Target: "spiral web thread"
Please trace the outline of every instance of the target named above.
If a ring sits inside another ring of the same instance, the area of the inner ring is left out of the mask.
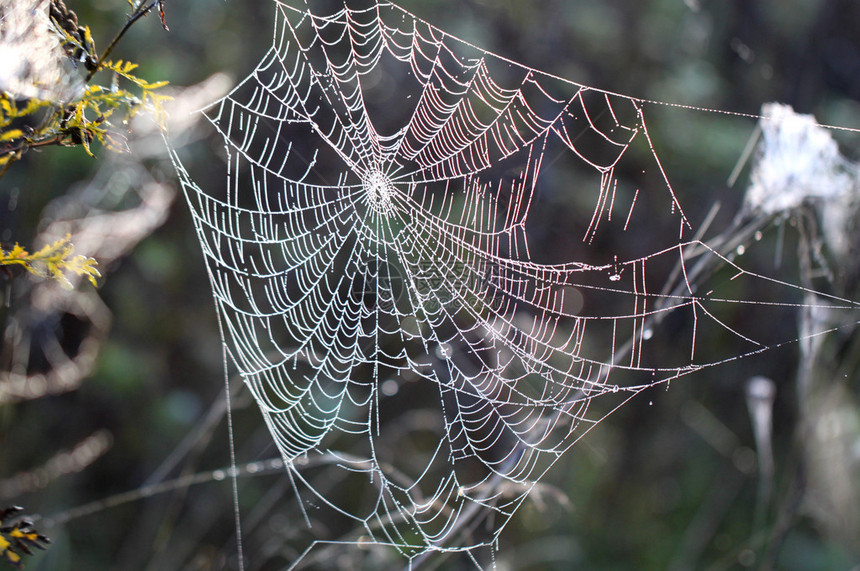
[[[522,66],[456,39],[389,2],[350,2],[326,9],[277,3],[274,44],[251,75],[205,113],[223,137],[228,160],[226,188],[201,190],[175,159],[208,267],[229,357],[255,398],[286,465],[309,525],[323,508],[349,520],[358,532],[344,543],[391,545],[411,560],[432,551],[472,549],[493,544],[504,525],[549,467],[588,430],[639,392],[702,369],[736,361],[792,339],[757,339],[720,316],[722,311],[795,307],[784,292],[800,294],[800,288],[742,270],[731,252],[696,240],[656,155],[645,125],[642,101],[584,86]],[[642,243],[648,251],[620,260],[602,238],[656,223],[676,225],[679,239],[671,244]],[[575,204],[592,203],[588,215],[565,224],[566,242],[547,235],[547,222],[535,218],[572,196]],[[637,188],[620,181],[615,172],[631,148],[652,161]],[[341,473],[343,488],[362,492],[338,493],[330,478],[320,487],[308,476],[309,467],[325,464]],[[753,281],[781,291],[771,300],[745,301],[732,287]],[[728,337],[737,347],[722,357],[696,358],[700,344]],[[669,315],[683,315],[685,324],[660,333]],[[673,346],[673,351],[656,350],[658,340]],[[327,541],[318,538],[300,559]],[[420,418],[410,410],[434,413]]]

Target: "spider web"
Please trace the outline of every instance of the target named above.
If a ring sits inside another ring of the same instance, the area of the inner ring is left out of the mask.
[[[228,356],[255,398],[286,466],[309,526],[323,509],[339,515],[359,530],[348,543],[390,545],[412,560],[434,550],[469,550],[493,545],[504,525],[553,463],[604,417],[646,389],[792,341],[775,331],[743,331],[731,319],[738,312],[796,307],[805,289],[745,271],[736,261],[738,242],[699,240],[673,192],[648,133],[641,100],[574,83],[504,59],[451,36],[389,2],[308,2],[302,9],[277,1],[274,45],[247,79],[205,113],[223,138],[227,157],[227,184],[222,189],[200,189],[174,156],[208,268]],[[677,227],[677,240],[639,239],[621,249],[612,241],[626,232],[640,236],[656,223]],[[634,178],[617,176],[628,154],[649,157],[651,167]],[[723,356],[699,358],[703,344],[727,345]],[[339,472],[338,478],[313,479],[319,465]],[[576,212],[569,220],[554,219],[559,203]],[[754,300],[738,283],[769,293]],[[316,537],[300,560],[326,541]],[[409,414],[420,405],[434,414]]]

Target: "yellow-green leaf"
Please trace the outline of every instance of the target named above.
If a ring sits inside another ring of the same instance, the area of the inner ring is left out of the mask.
[[[0,133],[0,141],[5,141],[12,140],[18,138],[23,137],[24,134],[22,130],[18,129],[11,129],[7,131]]]

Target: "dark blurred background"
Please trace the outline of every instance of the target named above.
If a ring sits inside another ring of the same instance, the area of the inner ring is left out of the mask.
[[[28,569],[219,569],[235,567],[233,504],[229,481],[213,481],[207,471],[229,466],[222,353],[207,276],[181,193],[160,203],[166,217],[108,265],[99,292],[105,308],[63,312],[14,331],[65,339],[72,354],[81,329],[99,328],[101,347],[91,371],[74,391],[0,406],[0,505],[15,504],[44,517],[40,525],[54,543]],[[810,475],[810,413],[797,388],[799,348],[795,345],[722,369],[718,367],[642,394],[605,420],[557,463],[544,480],[545,493],[524,504],[500,537],[499,569],[857,569],[860,540],[839,533]],[[782,101],[826,124],[860,128],[860,4],[852,0],[457,0],[404,0],[398,4],[445,31],[498,54],[570,80],[645,99],[750,114],[769,101]],[[270,44],[274,9],[268,1],[173,0],[165,3],[168,33],[153,15],[133,26],[115,55],[139,63],[141,77],[168,80],[178,93],[221,73],[234,83],[252,70]],[[76,149],[59,148],[30,153],[0,181],[0,240],[28,244],[69,204],[55,201],[71,192],[83,206],[107,213],[137,206],[149,195],[126,188],[144,182],[177,194],[174,170],[154,135],[141,142],[144,169],[102,149],[94,161]],[[722,204],[713,234],[731,219],[743,200],[744,176],[733,188],[726,184],[756,126],[753,118],[646,103],[648,130],[689,218],[696,227],[716,202]],[[292,560],[293,541],[306,533],[282,471],[265,471],[239,478],[249,569],[279,569]],[[770,376],[775,386],[773,450],[774,474],[765,503],[746,392],[749,377]],[[222,141],[202,124],[185,130],[176,126],[174,143],[201,186],[223,184]],[[255,407],[241,390],[234,395],[236,443],[239,463],[277,455]],[[116,0],[67,1],[103,47],[124,22],[127,4]],[[782,266],[775,268],[775,238],[763,240],[756,264],[790,282],[799,283],[792,224],[786,224]],[[11,284],[10,305],[4,311],[5,345],[23,343],[9,333],[10,320],[24,321],[21,308],[35,305],[29,285]],[[852,339],[841,339],[837,353],[847,392],[843,404],[857,398],[858,383]],[[202,473],[202,483],[152,495],[142,485]],[[135,489],[141,497],[118,506],[98,505],[89,513],[70,511]],[[859,428],[846,421],[853,436],[853,478],[842,484],[858,489]],[[847,156],[857,156],[860,140],[855,133],[834,133]],[[428,567],[460,570],[465,562],[452,555]],[[223,78],[197,99],[200,108],[228,82]],[[677,225],[656,223],[652,232],[677,233]],[[796,328],[796,311],[773,327]],[[73,449],[65,464],[50,459]]]

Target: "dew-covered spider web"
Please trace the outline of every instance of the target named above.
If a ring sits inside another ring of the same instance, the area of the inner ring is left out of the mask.
[[[806,289],[744,270],[740,253],[757,228],[755,207],[736,220],[731,240],[703,241],[677,198],[647,130],[644,101],[582,85],[510,61],[450,36],[390,2],[276,2],[275,42],[254,71],[205,114],[223,138],[227,157],[226,185],[201,189],[176,161],[206,261],[229,360],[253,395],[285,464],[311,538],[297,562],[334,542],[358,547],[376,543],[393,547],[411,561],[433,551],[472,550],[494,545],[505,524],[555,461],[607,415],[643,391],[708,368],[727,365],[798,339],[796,331],[768,325],[771,313],[801,305]],[[340,517],[354,534],[340,534],[316,524],[324,510]],[[618,176],[630,155],[649,168]],[[752,311],[762,314],[750,330],[738,316]],[[853,307],[851,302],[829,297],[827,305]]]

